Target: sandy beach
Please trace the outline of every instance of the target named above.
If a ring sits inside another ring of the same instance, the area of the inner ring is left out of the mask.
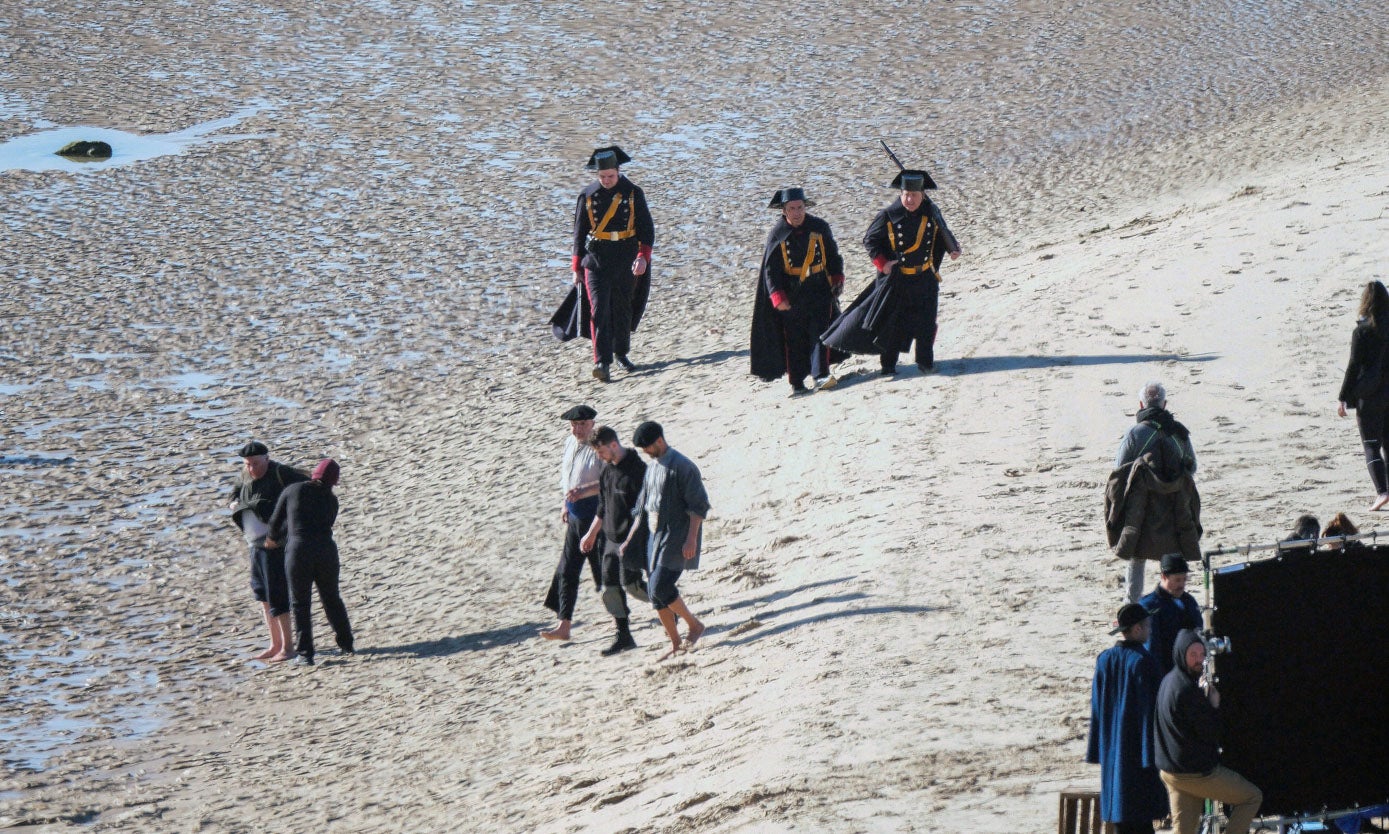
[[[172,138],[178,152],[57,170],[0,170],[0,230],[8,291],[0,302],[0,751],[0,830],[33,831],[1000,832],[1053,830],[1059,789],[1099,784],[1083,757],[1091,670],[1122,592],[1122,565],[1104,548],[1102,486],[1143,382],[1162,378],[1199,454],[1205,546],[1276,541],[1303,511],[1375,527],[1355,423],[1334,413],[1360,289],[1389,263],[1388,14],[1375,4],[1152,6],[1119,12],[1080,3],[871,3],[842,8],[618,3],[600,15],[574,5],[110,3],[94,16],[19,9],[1,24],[0,144],[42,131],[85,126]],[[771,190],[803,184],[845,248],[850,294],[872,279],[859,240],[874,212],[893,198],[879,136],[942,184],[934,196],[967,252],[944,270],[937,375],[878,379],[873,358],[850,359],[840,388],[795,401],[748,374],[747,333]],[[638,651],[601,659],[612,625],[594,592],[582,592],[572,643],[535,639],[561,539],[554,482],[568,407],[585,401],[624,436],[650,418],[703,470],[711,501],[703,565],[681,587],[711,628],[698,650],[658,665],[663,636],[652,611],[633,615]],[[301,469],[329,454],[341,462],[343,588],[360,652],[301,670],[250,662],[264,635],[224,496],[250,436]],[[545,322],[566,291],[570,214],[590,149],[614,141],[635,157],[625,172],[648,192],[657,228],[652,305],[633,343],[639,371],[595,384],[582,346],[554,342]]]

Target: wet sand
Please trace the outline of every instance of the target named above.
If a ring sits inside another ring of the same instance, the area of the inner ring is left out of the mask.
[[[1274,540],[1303,511],[1363,519],[1370,495],[1353,423],[1333,416],[1359,285],[1385,274],[1385,12],[1371,5],[1103,12],[1081,4],[871,4],[836,13],[727,4],[616,7],[623,29],[567,6],[408,7],[383,2],[269,7],[111,4],[99,20],[18,13],[0,101],[0,140],[60,125],[167,134],[244,112],[228,133],[256,136],[103,170],[0,173],[8,293],[0,303],[1,508],[0,646],[5,660],[0,824],[28,830],[399,830],[612,831],[836,831],[1049,830],[1059,787],[1097,781],[1082,759],[1090,667],[1122,590],[1099,523],[1100,489],[1140,384],[1161,376],[1197,444],[1208,544]],[[852,377],[839,390],[796,401],[746,375],[751,288],[773,188],[805,184],[847,248],[851,293],[871,278],[856,240],[891,193],[879,135],[943,184],[936,198],[968,252],[944,273],[940,376]],[[683,587],[711,627],[700,650],[663,665],[655,617],[634,619],[639,651],[601,660],[610,627],[595,595],[584,592],[573,644],[534,639],[559,542],[552,482],[568,405],[588,401],[623,434],[649,416],[705,471],[712,502],[704,569]],[[262,636],[223,494],[248,435],[297,466],[331,454],[342,463],[344,593],[363,651],[304,671],[248,663]],[[653,308],[634,344],[642,370],[601,389],[588,380],[583,348],[552,342],[543,323],[564,293],[569,213],[589,149],[612,140],[636,157],[626,172],[650,194],[658,230]],[[927,58],[904,68],[902,42],[925,26]]]

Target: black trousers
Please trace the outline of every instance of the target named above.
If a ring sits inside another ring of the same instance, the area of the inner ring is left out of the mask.
[[[585,562],[589,563],[595,584],[601,589],[600,561],[606,542],[600,533],[592,553],[584,554],[579,547],[580,541],[593,522],[593,516],[584,517],[571,513],[568,518],[561,557],[544,604],[548,608],[556,613],[560,620],[572,620],[582,579],[582,572]]]
[[[602,597],[604,605],[612,616],[619,619],[627,619],[630,614],[626,597],[631,595],[643,602],[649,601],[647,594],[643,566],[633,564],[619,553],[621,542],[608,541],[603,549],[602,564]]]
[[[624,355],[629,354],[632,311],[632,300],[635,289],[636,277],[631,272],[632,258],[622,258],[605,252],[599,269],[585,269],[585,284],[590,304],[593,356],[595,364],[611,365],[615,354]]]
[[[778,312],[783,328],[785,351],[785,358],[789,380],[793,386],[803,383],[808,374],[816,380],[829,374],[829,349],[820,342],[820,336],[829,326],[833,320],[834,300],[827,284],[823,292],[804,291],[791,300],[792,310]]]
[[[1154,830],[1152,821],[1147,821],[1140,823],[1114,823],[1116,834],[1154,834]]]
[[[903,283],[898,303],[902,306],[899,311],[900,319],[904,326],[903,340],[900,346],[905,351],[909,341],[915,341],[915,360],[917,365],[927,368],[934,366],[934,343],[937,331],[937,322],[939,291],[939,282],[933,274],[923,274]],[[898,351],[881,353],[880,362],[883,369],[894,369],[897,363]]]
[[[312,625],[312,590],[316,585],[322,607],[335,634],[337,645],[344,650],[353,650],[354,640],[346,609],[339,592],[340,563],[336,544],[331,540],[324,542],[298,542],[291,539],[286,548],[286,568],[296,636],[295,653],[312,659],[315,653]]]
[[[1357,423],[1362,440],[1368,470],[1377,495],[1389,494],[1389,449],[1384,448],[1389,440],[1389,406],[1367,404],[1362,401],[1356,408]]]

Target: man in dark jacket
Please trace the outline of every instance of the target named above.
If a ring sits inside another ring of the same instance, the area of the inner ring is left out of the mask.
[[[287,573],[296,634],[294,664],[313,666],[315,651],[312,630],[311,604],[313,587],[317,586],[321,604],[335,634],[337,645],[344,654],[354,654],[354,639],[346,609],[339,591],[340,564],[338,548],[331,532],[340,506],[332,488],[339,480],[340,467],[333,459],[322,459],[315,468],[310,480],[292,485],[282,493],[271,518],[267,544],[276,543],[285,547]]]
[[[1132,602],[1119,609],[1111,635],[1122,632],[1122,640],[1099,655],[1092,686],[1092,705],[1086,762],[1101,765],[1100,807],[1103,820],[1115,824],[1117,834],[1153,834],[1153,821],[1168,814],[1167,798],[1154,761],[1154,712],[1161,675],[1157,662],[1144,647],[1150,624],[1149,611]]]
[[[1158,561],[1166,554],[1175,552],[1192,562],[1200,559],[1199,540],[1201,535],[1199,494],[1191,475],[1183,473],[1174,480],[1165,480],[1159,474],[1152,453],[1146,453],[1140,458],[1113,472],[1106,492],[1106,522],[1111,531],[1115,556],[1129,561],[1127,592],[1128,601],[1135,602],[1143,595],[1144,564],[1148,561]],[[1111,490],[1115,481],[1121,479],[1123,490]]]
[[[814,379],[817,390],[832,388],[836,383],[829,366],[845,356],[822,345],[819,337],[839,313],[836,299],[844,286],[843,261],[828,222],[805,211],[815,205],[800,188],[784,188],[774,194],[768,207],[780,210],[781,216],[766,240],[753,311],[750,355],[752,372],[768,382],[785,374],[790,382],[793,396],[809,392],[805,385],[807,374]]]
[[[1173,669],[1164,677],[1158,694],[1156,748],[1160,776],[1168,790],[1175,834],[1196,834],[1206,798],[1227,804],[1230,818],[1223,834],[1247,834],[1262,801],[1262,792],[1238,773],[1220,764],[1220,696],[1213,683],[1204,679],[1203,672],[1206,650],[1198,631],[1184,629],[1178,633],[1173,648]]]
[[[307,479],[307,475],[291,467],[270,459],[267,446],[259,441],[250,441],[240,449],[239,455],[243,460],[242,469],[231,490],[232,519],[240,529],[249,547],[251,570],[251,585],[255,598],[261,603],[270,638],[270,646],[254,658],[271,662],[280,662],[288,659],[292,650],[289,595],[285,569],[285,553],[282,547],[267,547],[265,541],[269,521],[284,487]]]
[[[1161,667],[1164,675],[1172,669],[1172,649],[1177,633],[1183,629],[1200,630],[1203,625],[1201,608],[1195,598],[1185,590],[1190,566],[1180,554],[1170,553],[1161,558],[1161,577],[1157,588],[1140,599],[1139,604],[1152,613],[1149,632],[1145,646]]]
[[[602,601],[615,620],[617,631],[613,644],[600,652],[604,657],[637,647],[630,633],[629,610],[626,601],[627,593],[644,602],[648,601],[643,574],[646,558],[645,539],[638,536],[624,553],[622,546],[632,532],[636,502],[641,490],[647,466],[634,451],[623,447],[614,429],[604,425],[594,434],[591,444],[603,465],[599,475],[599,504],[591,525],[580,543],[581,552],[591,553],[602,539]]]

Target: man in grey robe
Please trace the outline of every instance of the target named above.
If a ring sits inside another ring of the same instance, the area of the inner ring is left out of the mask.
[[[673,647],[659,660],[693,648],[704,632],[706,626],[688,609],[681,597],[676,583],[683,572],[699,568],[702,525],[710,507],[699,470],[694,463],[667,444],[660,424],[648,421],[637,426],[632,442],[653,461],[646,471],[642,489],[636,504],[640,523],[634,524],[624,548],[640,534],[649,533],[648,558],[649,573],[648,594]],[[683,641],[679,635],[677,618],[686,621],[687,634]]]

